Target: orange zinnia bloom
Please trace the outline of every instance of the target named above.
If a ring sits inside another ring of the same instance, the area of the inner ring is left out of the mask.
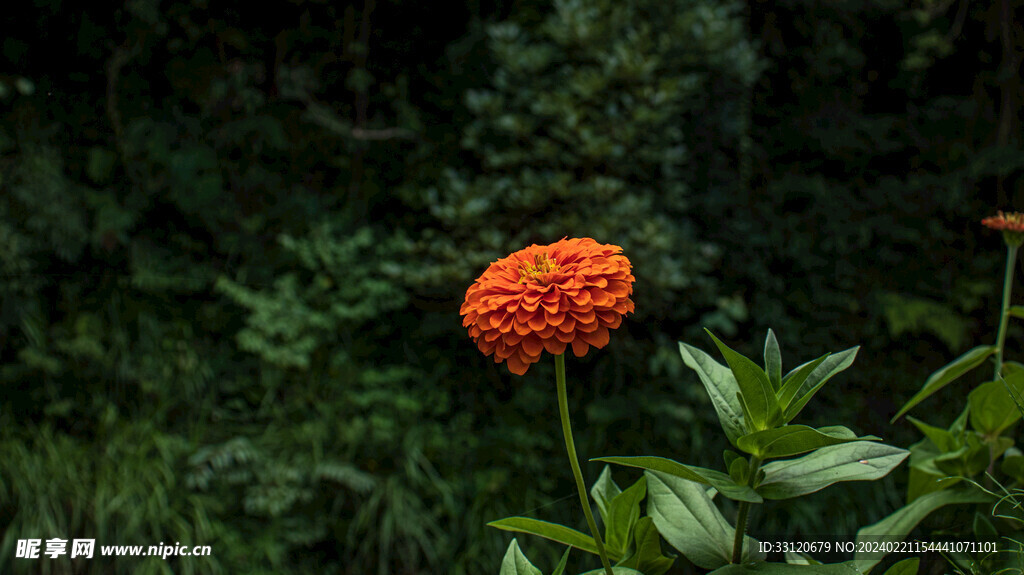
[[[1015,212],[1009,214],[999,211],[997,216],[995,216],[983,219],[981,223],[987,227],[998,230],[1018,232],[1024,232],[1024,214]]]
[[[533,245],[494,262],[468,289],[460,313],[471,337],[485,355],[494,355],[496,364],[506,359],[510,372],[524,375],[531,364],[537,362],[544,350],[557,355],[563,353],[570,343],[577,358],[583,356],[591,346],[602,349],[609,341],[609,330],[620,326],[623,314],[633,311],[631,265],[619,246],[599,244],[591,238],[563,239],[548,246]]]

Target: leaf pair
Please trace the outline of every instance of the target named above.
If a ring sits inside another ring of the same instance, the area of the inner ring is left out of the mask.
[[[662,553],[659,535],[650,517],[640,517],[640,504],[647,494],[646,481],[643,477],[623,492],[611,479],[610,468],[606,467],[591,490],[605,526],[605,546],[608,557],[616,563],[615,573],[633,573],[634,569],[646,575],[663,575],[673,564],[675,556],[667,556]],[[510,517],[487,524],[502,530],[532,534],[570,546],[597,555],[597,548],[593,537],[568,527],[544,521],[525,517]]]
[[[728,364],[728,368],[721,365],[700,349],[680,342],[680,352],[686,365],[695,371],[709,394],[723,430],[733,445],[740,447],[737,442],[741,437],[787,424],[795,418],[807,403],[828,380],[851,365],[859,348],[852,348],[836,354],[829,354],[800,366],[783,377],[781,356],[775,334],[769,329],[765,347],[765,369],[731,349],[708,331]]]
[[[610,467],[606,465],[590,493],[596,502],[605,527],[605,540],[606,550],[620,558],[616,565],[638,569],[647,575],[662,575],[672,566],[675,556],[666,556],[662,554],[660,539],[650,517],[640,517],[640,504],[647,494],[647,485],[646,478],[642,477],[625,491],[621,491],[611,477]]]
[[[738,448],[763,460],[773,458],[782,458],[809,452],[827,446],[856,441],[875,441],[881,439],[874,436],[857,437],[854,432],[843,426],[830,426],[817,429],[802,425],[788,425],[781,427],[755,432],[738,438],[736,444]]]
[[[855,441],[821,448],[800,458],[768,463],[761,468],[765,475],[756,487],[739,484],[730,476],[720,472],[682,464],[666,458],[645,456],[631,457],[602,457],[595,460],[639,468],[713,487],[724,496],[734,500],[760,504],[765,499],[785,499],[816,492],[835,483],[845,481],[872,480],[883,477],[903,461],[908,455],[907,450],[868,441]]]

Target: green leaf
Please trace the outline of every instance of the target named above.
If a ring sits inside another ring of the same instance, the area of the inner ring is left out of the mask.
[[[736,458],[728,466],[730,478],[738,485],[748,485],[750,466],[748,461],[742,458]]]
[[[951,432],[941,428],[930,425],[911,416],[908,416],[908,420],[914,425],[938,448],[940,452],[949,452],[960,448],[958,440]]]
[[[612,569],[613,574],[618,575],[644,575],[644,573],[631,568],[625,567],[613,566]],[[588,571],[580,575],[605,575],[606,572],[603,567],[594,570]]]
[[[598,554],[594,539],[590,536],[571,528],[557,524],[526,517],[510,517],[488,523],[489,526],[508,531],[525,533],[535,535],[594,554]],[[611,559],[618,560],[619,556],[612,556],[611,550],[606,550]]]
[[[605,524],[607,545],[617,556],[625,556],[632,542],[632,534],[640,515],[640,503],[646,495],[646,479],[642,477],[611,501],[609,516]]]
[[[1010,316],[1020,318],[1024,318],[1024,306],[1010,306],[1007,311]]]
[[[835,564],[803,565],[780,563],[757,562],[749,564],[732,564],[713,571],[707,575],[740,575],[751,574],[774,575],[862,575],[863,572],[850,562]]]
[[[962,478],[930,474],[919,469],[911,468],[909,472],[907,495],[907,502],[909,503],[928,493],[948,488],[960,482]]]
[[[853,363],[859,350],[859,346],[836,353],[827,354],[824,361],[814,369],[806,379],[795,397],[802,397],[808,394],[813,389],[819,389],[826,382],[834,376],[848,368]],[[792,371],[787,377],[794,374],[807,364],[803,364]]]
[[[690,481],[712,486],[725,496],[733,500],[759,503],[764,500],[751,488],[745,485],[737,485],[730,476],[718,471],[699,467],[682,464],[670,459],[653,456],[611,456],[597,458],[590,460],[611,463],[653,471],[661,472]]]
[[[856,538],[857,547],[861,549],[862,543],[889,542],[901,541],[927,516],[938,508],[952,504],[983,503],[994,501],[992,497],[977,489],[948,489],[925,494],[877,523],[861,528],[858,532]],[[867,571],[875,565],[884,557],[886,553],[857,551],[854,560],[861,570]]]
[[[920,559],[915,557],[911,558],[905,559],[891,566],[883,575],[916,575],[919,573],[920,565]]]
[[[1020,413],[1024,414],[1024,395],[1008,383],[1005,379],[1011,377],[1015,373],[1019,374],[1024,372],[1019,370],[1017,371],[1008,373],[1004,376],[998,379],[1004,383],[1004,388],[1008,391],[1015,405]],[[1005,367],[1008,364],[1004,364]],[[1003,371],[1008,371],[1004,369]]]
[[[534,566],[525,556],[519,548],[516,539],[513,538],[503,559],[500,571],[500,575],[542,575],[541,571]]]
[[[965,436],[966,442],[961,448],[953,452],[938,455],[933,460],[934,465],[944,474],[955,476],[974,476],[985,470],[989,466],[990,458],[997,458],[1013,444],[1013,440],[1007,437],[996,437],[988,441],[973,432]]]
[[[777,392],[782,386],[782,365],[781,354],[778,342],[773,331],[769,329],[767,334],[764,351],[765,367],[765,372],[768,376],[773,388]]]
[[[1005,474],[1015,479],[1020,482],[1024,482],[1024,456],[1020,455],[1009,455],[1002,460],[1001,467],[1001,471]]]
[[[731,468],[731,467],[736,460],[742,460],[745,464],[747,460],[739,454],[731,450],[727,449],[723,451],[723,458],[727,469]]]
[[[730,441],[734,443],[737,438],[748,433],[743,417],[743,411],[740,403],[736,395],[739,391],[739,387],[731,371],[717,362],[707,354],[699,349],[680,342],[679,345],[680,353],[685,364],[697,373],[709,396],[718,416],[721,427]]]
[[[597,505],[602,519],[606,526],[609,522],[610,510],[612,500],[621,493],[621,490],[613,480],[611,476],[610,466],[606,465],[600,474],[598,479],[592,487],[590,493]]]
[[[665,556],[661,549],[661,537],[655,526],[651,517],[645,516],[638,521],[634,533],[633,554],[619,562],[618,566],[628,567],[636,569],[647,575],[662,575],[670,569],[675,560],[674,556]]]
[[[742,392],[737,392],[736,395],[737,400],[741,407],[744,421],[745,428],[748,430],[755,430],[759,428],[759,425],[752,419],[751,410],[744,398]]]
[[[765,477],[756,490],[764,499],[784,499],[812,493],[840,481],[873,480],[885,476],[908,456],[909,451],[879,443],[856,441],[822,448],[798,459],[772,462],[764,466]]]
[[[563,575],[566,567],[568,558],[570,554],[572,547],[567,547],[567,548],[563,555],[558,564],[552,573],[552,575]]]
[[[1018,396],[1024,391],[1024,372],[1019,372],[999,380],[985,383],[972,390],[968,396],[969,414],[971,426],[978,432],[988,436],[997,436],[1003,431],[1021,419],[1021,411],[1015,403],[1011,390]]]
[[[973,523],[973,530],[976,541],[994,541],[999,539],[999,534],[992,522],[982,513],[976,511]]]
[[[1002,368],[1002,373],[1005,377],[1014,373],[1024,371],[1024,364],[1014,361],[1004,361]]]
[[[735,530],[725,519],[700,485],[671,475],[655,471],[647,471],[648,485],[648,500],[647,513],[652,519],[662,537],[697,566],[706,569],[713,569],[728,564],[731,557]],[[745,535],[743,561],[763,559],[763,554],[757,553],[757,541]]]
[[[778,395],[780,406],[786,411],[794,399],[811,373],[821,365],[831,354],[827,354],[819,358],[804,364],[793,372],[787,375],[785,379]]]
[[[974,348],[963,354],[945,366],[933,373],[926,381],[922,389],[905,404],[889,422],[892,423],[922,401],[953,381],[982,364],[988,357],[996,352],[996,346],[990,345],[982,345]]]
[[[725,358],[733,374],[741,392],[751,421],[755,427],[752,431],[767,429],[777,424],[781,417],[781,410],[773,388],[765,371],[752,361],[731,349],[712,334],[709,330],[705,329]]]
[[[816,429],[802,425],[788,425],[783,427],[756,432],[739,438],[736,443],[739,448],[762,459],[781,458],[808,452],[831,445],[861,440],[873,441],[881,439],[873,436],[858,438],[855,433],[843,426],[833,426]]]
[[[839,353],[827,355],[823,361],[809,374],[796,395],[797,399],[793,401],[786,407],[783,418],[784,424],[792,421],[806,405],[809,401],[832,377],[848,368],[854,361],[859,347],[854,347]]]
[[[938,469],[934,463],[934,459],[940,454],[930,440],[924,439],[910,446],[910,466],[907,493],[907,503],[912,502],[926,493],[948,488],[960,482],[960,478],[952,477]]]

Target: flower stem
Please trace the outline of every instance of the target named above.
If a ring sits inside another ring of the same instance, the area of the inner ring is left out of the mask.
[[[732,558],[732,563],[737,564],[741,563],[742,559],[743,544],[749,511],[751,503],[745,501],[740,501],[739,504],[734,539],[734,544]],[[762,462],[760,458],[752,456],[750,462],[747,484],[753,486]]]
[[[1007,245],[1007,260],[1004,280],[1002,306],[996,345],[995,368],[993,380],[998,380],[1001,373],[1003,361],[1003,351],[1009,317],[1010,301],[1013,277],[1019,246],[1011,245]]]
[[[593,537],[606,574],[614,575],[599,532],[591,510],[590,505],[578,460],[571,429],[566,390],[565,361],[564,355],[555,355],[557,392],[560,417],[565,442],[568,455],[577,487],[581,504],[590,530]]]
[[[745,534],[746,526],[750,503],[745,501],[740,501],[738,509],[737,523],[735,528],[734,545],[732,559],[732,564],[740,564],[742,557],[742,547]]]

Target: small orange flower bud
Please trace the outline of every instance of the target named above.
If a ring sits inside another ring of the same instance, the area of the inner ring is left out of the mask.
[[[1002,231],[1006,245],[1013,247],[1020,247],[1024,242],[1024,214],[1016,212],[1006,214],[1000,210],[996,216],[983,219],[981,223],[989,228]]]

